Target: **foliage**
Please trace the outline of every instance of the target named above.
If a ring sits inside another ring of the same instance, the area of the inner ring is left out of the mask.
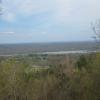
[[[92,54],[82,55],[78,58],[80,59],[72,59],[69,57],[63,56],[53,56],[43,55],[43,60],[41,56],[36,57],[36,55],[30,55],[26,57],[16,57],[0,58],[0,100],[100,100],[100,53],[95,53],[97,54]],[[71,62],[70,59],[72,60]],[[43,63],[45,64],[40,64]],[[44,58],[45,56],[45,60]]]

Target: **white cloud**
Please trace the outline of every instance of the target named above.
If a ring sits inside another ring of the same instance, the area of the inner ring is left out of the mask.
[[[21,16],[20,15],[24,17],[27,16],[29,16],[40,13],[47,11],[48,11],[48,3],[47,1],[45,5],[44,1],[46,0],[36,0],[38,1],[34,0],[12,0],[14,1],[10,0],[4,0],[3,5],[3,12],[6,16],[5,12],[6,13],[9,15],[10,15],[11,18],[11,14],[15,15],[14,17],[18,16],[16,15]],[[8,14],[9,12],[10,14]]]
[[[39,34],[43,35],[47,35],[49,34],[45,31],[42,31],[34,29],[34,30],[31,31],[29,35],[33,36],[34,35],[39,35]]]
[[[96,16],[100,16],[99,10],[100,8],[100,0],[86,0],[82,1],[78,0],[47,0],[49,1],[45,0],[4,0],[3,3],[4,1],[3,5],[4,9],[4,14],[3,19],[5,19],[7,21],[14,22],[12,21],[16,20],[17,16],[21,17],[20,16],[20,15],[24,17],[28,17],[33,15],[40,14],[46,12],[50,13],[49,16],[53,23],[54,22],[59,23],[68,21],[69,19],[74,18],[75,15],[75,18],[79,19],[84,18],[85,20],[84,16],[90,18],[90,17],[95,18]],[[80,12],[79,13],[79,14],[76,13]]]
[[[3,19],[8,19],[6,20],[11,21],[11,18],[13,22],[14,18],[16,18],[17,14],[19,17],[20,15],[24,17],[25,16],[30,16],[32,15],[41,13],[46,12],[50,12],[51,14],[51,18],[60,20],[65,19],[65,18],[69,13],[71,9],[70,5],[70,3],[71,5],[70,0],[53,0],[49,1],[43,0],[12,0],[14,1],[10,0],[4,0],[4,5],[3,3],[4,9],[4,13],[8,13],[4,15],[8,15],[3,17],[8,17]]]
[[[34,0],[35,1],[31,0],[25,0],[18,9],[19,9],[18,13],[19,11],[21,15],[22,13],[24,16],[27,15],[25,16],[30,15],[28,16],[33,15],[45,12],[50,10],[49,6],[50,8],[49,4],[50,3],[46,1],[45,3],[45,0],[36,0],[38,1]]]
[[[100,19],[100,0],[88,0],[88,6],[89,14],[92,16],[90,17],[98,18],[99,17]]]
[[[2,16],[2,17],[5,21],[12,22],[14,21],[16,16],[14,16],[16,15],[10,12],[5,12]]]
[[[72,9],[72,0],[54,0],[55,6],[53,10],[54,10],[54,16],[57,21],[61,21],[62,22],[66,20],[68,16],[69,17],[70,16]]]
[[[9,31],[5,32],[0,32],[0,36],[1,34],[4,35],[12,35],[16,33],[14,32]]]

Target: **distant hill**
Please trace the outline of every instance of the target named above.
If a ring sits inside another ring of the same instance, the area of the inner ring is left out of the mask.
[[[22,54],[26,54],[35,53],[50,52],[64,51],[68,51],[81,50],[85,50],[89,51],[89,50],[93,51],[91,50],[95,50],[99,49],[96,47],[98,47],[98,43],[94,42],[60,42],[62,43],[58,42],[60,43],[33,43],[19,44],[0,44],[0,55],[7,55]]]

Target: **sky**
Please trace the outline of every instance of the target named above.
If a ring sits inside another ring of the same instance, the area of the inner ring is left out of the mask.
[[[18,43],[37,42],[52,42],[79,41],[87,41],[92,40],[92,37],[94,34],[91,27],[91,23],[94,22],[100,18],[100,0],[0,0],[1,1],[0,6],[0,14],[1,12],[0,19],[0,43]]]

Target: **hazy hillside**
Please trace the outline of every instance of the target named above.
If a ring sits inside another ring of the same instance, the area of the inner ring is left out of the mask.
[[[93,42],[69,42],[67,43],[37,43],[23,44],[1,44],[0,47],[0,55],[4,55],[17,54],[28,54],[26,53],[30,54],[29,53],[44,52],[49,52],[64,51],[79,50],[97,50],[97,43]]]

